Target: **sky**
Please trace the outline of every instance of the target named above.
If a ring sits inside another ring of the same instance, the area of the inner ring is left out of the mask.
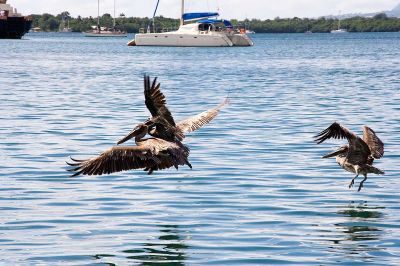
[[[390,10],[400,3],[400,0],[186,0],[185,12],[191,12],[212,11],[219,10],[221,17],[229,19],[235,18],[240,19],[249,18],[266,19],[294,17],[306,17],[313,18],[328,15],[334,15],[350,13],[364,13]],[[10,4],[24,15],[48,13],[55,15],[68,10],[73,17],[80,15],[84,17],[93,16],[97,16],[97,0],[8,0],[8,4]],[[116,14],[124,13],[126,16],[145,17],[151,17],[153,13],[157,0],[116,0]],[[161,0],[157,14],[166,17],[179,18],[181,0]],[[100,0],[100,14],[107,13],[113,14],[113,6],[114,0]]]

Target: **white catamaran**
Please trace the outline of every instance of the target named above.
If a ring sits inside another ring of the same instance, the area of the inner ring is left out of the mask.
[[[152,33],[149,26],[146,32],[143,30],[139,33],[135,35],[135,39],[131,40],[127,45],[131,46],[188,46],[195,47],[199,46],[212,47],[248,46],[254,45],[253,41],[247,35],[244,29],[240,31],[235,31],[230,21],[216,18],[220,15],[216,12],[184,13],[184,0],[181,0],[181,9],[180,26],[177,31],[170,31],[158,33],[154,31],[154,16],[155,16],[159,1],[158,1],[153,17],[153,31]]]
[[[100,6],[99,0],[98,1],[98,11],[97,24],[96,26],[92,26],[92,31],[86,32],[84,33],[86,37],[127,37],[127,33],[124,31],[118,30],[116,29],[115,14],[115,0],[114,1],[114,10],[113,23],[113,27],[111,28],[104,27],[100,27],[100,10],[99,6]]]

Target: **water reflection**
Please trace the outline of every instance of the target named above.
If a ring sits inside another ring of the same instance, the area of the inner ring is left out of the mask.
[[[336,212],[339,214],[348,217],[348,221],[343,223],[337,224],[338,229],[345,233],[345,241],[358,241],[379,240],[382,230],[378,228],[379,223],[379,219],[383,217],[383,213],[378,210],[385,208],[383,207],[375,206],[370,206],[365,202],[356,205],[352,202],[345,208]]]
[[[368,206],[366,202],[358,204],[356,207],[353,202],[345,209],[337,211],[339,215],[340,214],[346,216],[350,218],[350,224],[342,224],[336,225],[343,230],[341,231],[347,235],[346,240],[353,241],[358,241],[379,240],[380,236],[382,230],[375,226],[370,224],[376,219],[383,218],[383,213],[378,210],[385,208],[383,207],[374,207]],[[369,225],[364,225],[367,223]]]
[[[370,206],[365,202],[358,204],[352,203],[336,212],[340,215],[348,218],[345,221],[334,225],[338,231],[335,235],[335,239],[330,241],[334,244],[330,248],[333,252],[339,254],[342,260],[347,261],[356,261],[368,262],[375,258],[374,253],[383,249],[376,244],[376,241],[382,239],[383,231],[379,226],[383,213],[379,210],[384,209],[384,207],[374,206]]]
[[[367,219],[372,218],[380,218],[384,215],[378,210],[383,209],[384,209],[384,207],[380,207],[376,206],[377,207],[368,206],[367,202],[360,203],[356,207],[353,201],[347,207],[342,210],[339,210],[338,213],[339,214],[350,217],[357,218]]]
[[[348,238],[345,240],[354,241],[379,240],[379,232],[381,232],[381,230],[376,227],[368,226],[349,226],[351,227],[347,227],[342,231],[347,234],[348,234]]]
[[[143,244],[143,248],[125,250],[122,252],[130,255],[125,258],[141,263],[138,265],[160,265],[161,262],[163,266],[164,265],[185,265],[186,256],[184,251],[189,248],[185,243],[180,230],[177,225],[162,225],[160,230],[161,234],[158,238],[158,240],[149,241]]]

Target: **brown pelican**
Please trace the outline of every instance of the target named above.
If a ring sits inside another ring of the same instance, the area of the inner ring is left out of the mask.
[[[166,105],[165,97],[161,92],[155,78],[150,87],[150,78],[145,75],[145,102],[152,115],[146,122],[138,125],[126,136],[117,143],[120,144],[134,137],[137,146],[116,146],[109,149],[102,153],[97,157],[85,160],[78,160],[70,158],[75,162],[67,163],[75,168],[68,170],[75,172],[74,176],[81,174],[92,175],[110,174],[110,173],[133,169],[143,169],[150,174],[154,171],[169,168],[173,166],[178,169],[178,165],[187,165],[192,168],[191,164],[188,162],[189,148],[180,142],[184,137],[184,133],[190,132],[200,128],[205,124],[210,122],[228,102],[227,99],[218,106],[182,121],[176,124]],[[143,139],[147,133],[153,138]]]
[[[150,77],[145,75],[144,78],[144,87],[145,103],[152,116],[144,124],[149,127],[149,135],[169,141],[180,142],[185,137],[185,133],[191,132],[202,127],[204,125],[208,123],[217,116],[219,112],[225,105],[229,103],[229,100],[227,99],[216,107],[184,120],[177,123],[176,124],[171,114],[166,105],[166,100],[164,95],[160,89],[160,83],[157,84],[157,78],[154,79],[150,87]],[[117,145],[123,143],[132,138],[133,130],[125,137],[118,141]]]
[[[81,175],[97,175],[108,174],[121,171],[135,169],[144,169],[150,174],[155,170],[159,170],[169,168],[173,166],[178,170],[178,165],[187,165],[192,168],[191,164],[188,162],[189,148],[180,143],[167,141],[162,139],[154,138],[142,139],[148,132],[148,126],[144,124],[139,124],[131,134],[131,137],[135,137],[136,146],[115,146],[105,151],[98,156],[87,160],[78,160],[71,158],[74,162],[68,164],[75,167],[69,170],[75,172],[74,176]]]
[[[338,164],[345,170],[357,174],[350,182],[349,187],[350,188],[354,185],[354,181],[360,173],[365,177],[360,183],[358,190],[359,192],[367,178],[367,174],[372,173],[382,175],[385,173],[381,170],[372,166],[373,161],[382,157],[384,153],[384,143],[380,140],[372,129],[366,126],[363,127],[363,137],[362,139],[337,122],[336,122],[316,136],[315,137],[315,141],[319,144],[326,140],[331,138],[340,139],[346,138],[350,144],[341,147],[334,152],[323,156],[323,158],[335,157]]]

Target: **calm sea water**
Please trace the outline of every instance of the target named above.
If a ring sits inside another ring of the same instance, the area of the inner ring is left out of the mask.
[[[400,80],[400,33],[370,33],[338,35],[323,34],[253,35],[256,46],[243,48],[186,48],[126,47],[127,39],[87,39],[78,34],[27,34],[23,40],[0,40],[0,137],[0,265],[148,265],[160,263],[164,265],[267,265],[271,264],[326,265],[400,265],[400,259]],[[70,155],[79,158],[93,156],[110,147],[136,124],[147,118],[148,113],[144,106],[142,79],[144,73],[158,77],[172,113],[178,120],[215,106],[229,94],[232,103],[212,123],[188,136],[185,141],[190,147],[193,171],[186,167],[158,172],[150,176],[139,170],[103,176],[70,177],[65,162]],[[339,146],[341,141],[329,141],[320,145],[314,144],[311,137],[337,120],[360,134],[364,123],[373,128],[386,145],[385,156],[374,165],[386,171],[386,176],[371,175],[360,193],[347,187],[353,174],[341,170],[333,159],[321,159],[321,156]]]

